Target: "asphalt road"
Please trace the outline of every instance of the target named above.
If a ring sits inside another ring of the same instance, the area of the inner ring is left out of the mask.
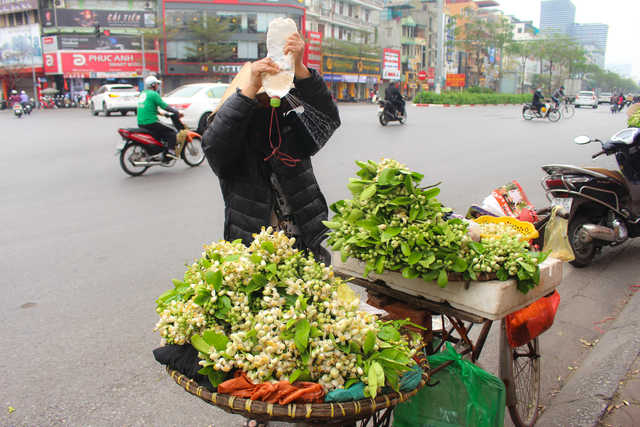
[[[0,367],[0,424],[10,426],[239,426],[239,417],[228,415],[183,392],[151,355],[160,338],[153,330],[157,319],[154,300],[184,274],[184,263],[199,257],[203,246],[223,237],[223,204],[218,182],[206,163],[193,169],[181,162],[172,168],[155,167],[135,179],[125,174],[114,156],[118,126],[135,126],[135,116],[92,117],[87,109],[37,111],[18,120],[7,110],[0,112],[1,145],[0,170]],[[539,165],[551,163],[592,164],[590,156],[600,149],[596,144],[578,146],[572,142],[575,136],[584,134],[604,140],[625,126],[626,115],[610,113],[608,107],[576,110],[574,118],[553,123],[546,120],[524,121],[518,105],[460,108],[409,108],[407,124],[382,127],[377,121],[375,105],[341,104],[342,126],[314,160],[314,170],[328,202],[350,197],[345,185],[358,169],[354,161],[390,157],[425,175],[424,184],[441,183],[441,201],[463,215],[471,203],[480,203],[495,188],[516,179],[536,206],[548,205],[539,183],[544,174]],[[607,251],[593,266],[578,272],[567,265],[564,278],[585,283],[615,251]],[[547,373],[542,396],[549,396],[557,366],[542,364]],[[488,347],[483,362],[490,366],[495,354]],[[613,159],[599,159],[595,165],[613,166]],[[550,348],[549,359],[563,349]]]

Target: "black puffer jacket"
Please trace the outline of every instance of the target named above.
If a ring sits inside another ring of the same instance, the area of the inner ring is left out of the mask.
[[[282,138],[280,152],[300,160],[291,168],[274,156],[265,161],[272,151],[267,138],[259,139],[250,128],[250,123],[258,104],[256,100],[247,98],[238,91],[225,101],[203,136],[202,145],[210,166],[219,179],[225,204],[225,218],[224,239],[229,240],[241,239],[246,246],[253,240],[252,234],[260,231],[262,226],[269,226],[274,209],[275,197],[269,177],[270,171],[274,172],[288,199],[306,247],[315,250],[326,236],[327,229],[321,222],[327,218],[328,211],[327,204],[314,175],[310,157],[319,151],[327,141],[328,135],[323,138],[313,137],[296,112],[291,112],[279,121]],[[311,77],[295,81],[295,93],[297,97],[332,119],[336,128],[340,123],[338,110],[324,81],[317,71],[311,69]]]

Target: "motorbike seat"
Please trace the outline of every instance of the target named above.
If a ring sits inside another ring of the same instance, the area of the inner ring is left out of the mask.
[[[152,136],[159,141],[161,140],[161,139],[160,135],[143,128],[123,128],[126,130],[133,133],[138,133],[147,134]]]
[[[618,181],[628,190],[630,190],[626,181],[622,175],[621,172],[617,171],[613,171],[605,168],[589,167],[585,167],[584,169],[585,169],[600,173]]]

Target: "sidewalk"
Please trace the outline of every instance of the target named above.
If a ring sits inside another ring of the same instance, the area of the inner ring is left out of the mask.
[[[634,294],[608,330],[601,338],[586,357],[575,372],[566,382],[536,423],[536,427],[579,427],[614,426],[619,427],[640,426],[640,297]],[[635,240],[599,275],[607,279],[625,283],[631,286],[640,285],[640,240]]]

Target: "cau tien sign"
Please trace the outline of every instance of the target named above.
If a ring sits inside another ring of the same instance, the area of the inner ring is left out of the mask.
[[[87,9],[83,10],[63,9],[58,8],[54,11],[53,9],[44,9],[43,14],[42,25],[44,28],[57,27],[94,27],[97,23],[103,28],[152,28],[156,27],[156,14],[152,12],[124,11],[114,10],[91,10]]]

